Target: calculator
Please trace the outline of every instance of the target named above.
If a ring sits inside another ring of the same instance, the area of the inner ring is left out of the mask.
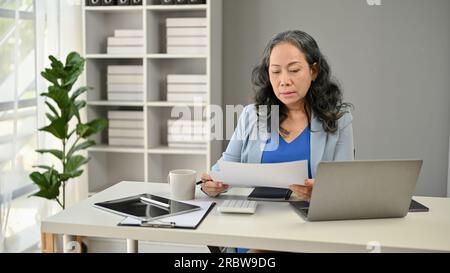
[[[229,200],[225,200],[218,208],[218,211],[224,213],[237,213],[254,214],[256,210],[257,205],[257,201],[241,200],[233,200],[227,199]]]

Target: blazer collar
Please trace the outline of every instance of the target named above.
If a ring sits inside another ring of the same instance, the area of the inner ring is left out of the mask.
[[[311,166],[311,174],[314,179],[316,176],[316,172],[318,163],[322,160],[324,153],[327,140],[327,134],[323,128],[322,124],[316,115],[313,112],[311,123],[311,139],[310,146],[311,150],[310,154]]]

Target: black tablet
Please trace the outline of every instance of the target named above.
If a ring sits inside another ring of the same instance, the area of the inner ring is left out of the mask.
[[[250,194],[247,199],[249,200],[264,201],[284,201],[289,200],[290,197],[292,193],[293,192],[289,189],[284,188],[266,187],[256,187]]]
[[[95,207],[106,210],[113,213],[138,219],[142,221],[149,221],[164,217],[176,215],[202,209],[200,207],[186,203],[150,194],[142,194],[134,196],[93,204]]]

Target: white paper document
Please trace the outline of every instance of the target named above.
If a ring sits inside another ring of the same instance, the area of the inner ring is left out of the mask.
[[[209,201],[181,201],[187,203],[201,207],[201,209],[196,211],[191,212],[172,216],[162,218],[154,221],[157,223],[168,223],[172,222],[176,225],[173,227],[184,228],[195,228],[201,221],[205,215],[208,211],[213,202]],[[120,225],[129,226],[140,226],[141,221],[136,218],[128,217],[124,219],[124,220],[120,222]]]
[[[210,174],[214,181],[219,181],[234,187],[272,187],[287,188],[292,184],[297,184],[304,185],[304,180],[308,178],[308,160],[299,161],[280,163],[269,163],[265,164],[249,163],[241,163],[222,161],[219,162],[220,172],[211,172]]]

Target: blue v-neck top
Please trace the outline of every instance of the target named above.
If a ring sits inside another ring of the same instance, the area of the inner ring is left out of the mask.
[[[278,146],[275,150],[266,151],[266,150],[262,153],[261,163],[277,163],[304,160],[308,160],[308,175],[311,179],[310,152],[310,138],[311,132],[309,126],[304,129],[304,130],[299,136],[292,141],[293,142],[288,143],[278,134],[279,139]],[[271,144],[272,138],[269,138],[266,144],[266,146]]]

